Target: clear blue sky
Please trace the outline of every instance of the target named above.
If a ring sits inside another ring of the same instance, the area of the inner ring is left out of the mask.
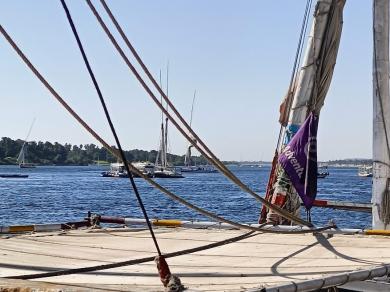
[[[182,114],[189,119],[193,91],[198,92],[193,121],[193,127],[219,157],[225,160],[271,160],[279,129],[278,108],[288,86],[306,0],[242,1],[208,0],[142,1],[108,0],[109,5],[146,64],[157,77],[160,69],[164,71],[168,60],[170,65],[169,95]],[[371,64],[372,56],[371,1],[356,1],[347,1],[344,13],[344,27],[333,81],[321,115],[319,130],[319,160],[358,157],[371,157],[372,117],[372,89]],[[53,0],[34,1],[1,1],[0,22],[57,91],[104,137],[113,145],[113,140],[60,3]],[[107,102],[124,148],[149,150],[158,148],[160,113],[129,71],[105,35],[84,1],[67,0],[67,2]],[[66,113],[16,55],[4,38],[0,37],[0,94],[1,106],[0,136],[24,139],[33,117],[37,119],[29,139],[64,143],[83,144],[97,142]],[[170,141],[172,153],[184,154],[187,142],[171,126]],[[103,14],[98,1],[93,2]]]

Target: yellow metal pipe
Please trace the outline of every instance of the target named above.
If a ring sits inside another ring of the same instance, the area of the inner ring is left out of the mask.
[[[390,236],[390,230],[377,230],[373,229],[375,230],[365,230],[365,234],[368,235],[375,235]]]
[[[152,223],[153,225],[158,226],[176,227],[180,227],[182,225],[182,221],[178,220],[171,220],[167,219],[169,220],[153,220]]]
[[[24,226],[9,226],[9,232],[24,232],[33,231],[35,230],[34,225],[26,225]]]

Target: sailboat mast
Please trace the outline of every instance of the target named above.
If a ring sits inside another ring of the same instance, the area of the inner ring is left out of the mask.
[[[164,141],[164,114],[162,111],[161,116],[161,129],[160,127],[161,132],[161,136],[160,141],[159,150],[157,153],[157,155],[155,164],[156,166],[159,165],[162,167],[164,167],[164,148],[165,150]],[[161,69],[159,73],[159,79],[161,89],[162,87],[162,82]],[[162,102],[162,94],[160,98],[161,104]],[[159,161],[160,159],[161,163],[160,165]]]
[[[167,167],[168,165],[167,155],[168,149],[168,117],[166,117],[165,120],[165,132],[164,143],[165,147],[164,152],[164,166]],[[166,96],[170,96],[168,95],[169,79],[169,60],[167,64],[166,75]],[[168,111],[168,105],[167,103],[166,107],[167,113]]]
[[[390,217],[390,208],[389,204],[390,200],[390,136],[390,111],[389,82],[389,0],[373,0],[373,31],[374,35],[373,54],[373,165],[372,210],[372,229],[389,229]]]
[[[193,147],[191,143],[190,143],[187,148],[187,152],[186,152],[184,161],[184,165],[189,167],[190,165],[191,167],[191,148]],[[191,110],[190,121],[189,126],[191,127],[192,125],[193,113],[195,97],[196,97],[196,89],[194,92],[192,103]]]
[[[27,149],[26,148],[27,142],[32,130],[33,126],[35,122],[36,119],[35,116],[31,124],[25,139],[22,145],[21,150],[18,156],[17,161],[20,164],[24,164],[25,162],[25,158]]]

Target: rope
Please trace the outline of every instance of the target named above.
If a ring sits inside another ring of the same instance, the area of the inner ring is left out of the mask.
[[[131,184],[144,217],[147,221],[147,225],[150,233],[158,254],[161,256],[161,252],[148,216],[144,205],[135,182],[132,174],[130,171],[127,160],[125,156],[121,145],[114,126],[109,113],[103,96],[97,81],[90,65],[82,44],[75,26],[70,13],[66,4],[65,0],[60,0],[63,7],[72,30],[76,40],[89,74],[92,80],[97,93],[104,111],[106,118],[109,124],[110,128],[115,140],[122,160],[125,166]]]
[[[42,278],[58,276],[83,273],[109,269],[138,264],[154,261],[155,257],[153,256],[144,258],[129,260],[115,263],[79,268],[63,270],[60,270],[52,272],[34,274],[14,276],[4,277],[10,279],[21,279],[25,280]],[[197,247],[174,252],[170,253],[164,254],[164,258],[170,258],[193,253],[221,246],[239,241],[250,237],[255,236],[254,231],[252,231],[244,234],[217,242]]]
[[[318,228],[312,228],[307,230],[293,231],[285,231],[262,229],[238,223],[221,217],[190,203],[178,196],[174,194],[153,180],[133,166],[130,162],[128,164],[130,171],[141,177],[153,186],[165,194],[170,198],[199,213],[207,217],[215,220],[219,222],[224,222],[240,229],[245,229],[253,231],[258,231],[266,233],[300,234],[318,232],[332,228],[334,226],[329,226]],[[45,79],[27,58],[0,24],[0,31],[16,52],[35,75],[58,101],[81,125],[115,157],[119,158],[120,156],[117,150],[113,148],[94,131],[62,98]]]
[[[176,109],[167,96],[160,87],[140,58],[109,9],[104,0],[100,0],[127,45],[155,87],[172,110],[185,127],[190,134],[189,136],[186,132],[163,106],[150,89],[130,61],[127,57],[102,19],[90,0],[86,0],[87,4],[112,43],[125,62],[147,93],[181,133],[202,155],[228,178],[246,192],[253,196],[257,200],[281,216],[301,225],[312,227],[312,224],[274,205],[262,198],[241,181],[217,158],[192,129]]]

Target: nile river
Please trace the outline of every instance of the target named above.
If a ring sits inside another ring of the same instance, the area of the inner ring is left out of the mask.
[[[100,177],[100,173],[106,169],[99,167],[42,166],[34,169],[20,169],[15,166],[0,166],[0,173],[8,173],[29,174],[27,179],[10,179],[0,178],[0,225],[51,223],[60,223],[79,220],[85,217],[88,211],[111,216],[142,217],[141,213],[128,179]],[[256,223],[259,212],[259,203],[248,194],[243,192],[219,173],[204,174],[186,173],[184,179],[155,179],[161,184],[176,194],[201,207],[232,220],[248,223]],[[366,203],[370,202],[372,179],[357,177],[357,168],[329,168],[330,176],[318,181],[318,199],[325,199]],[[136,182],[150,218],[163,218],[187,220],[210,220],[173,201],[141,179],[137,178]],[[339,227],[363,228],[371,226],[371,214],[363,213],[313,208],[312,213],[312,221],[318,225],[326,224],[330,219],[334,219]],[[261,168],[243,167],[232,167],[233,172],[243,181],[259,194],[263,194],[265,190],[270,168],[265,166]]]

